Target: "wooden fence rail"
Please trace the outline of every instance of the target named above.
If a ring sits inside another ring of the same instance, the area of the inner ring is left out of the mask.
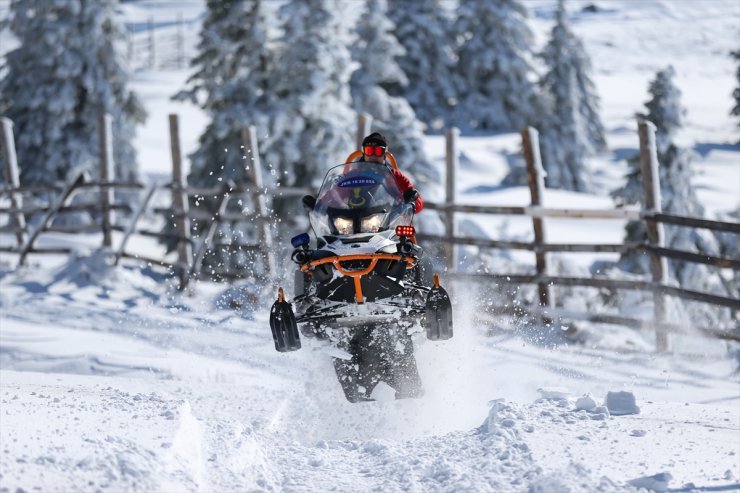
[[[157,189],[156,184],[152,184],[148,188],[143,198],[133,215],[127,227],[122,230],[123,234],[123,237],[116,252],[114,259],[114,265],[118,265],[122,256],[124,255],[126,246],[130,237],[136,230],[136,226],[139,220],[147,209]]]
[[[663,224],[740,234],[740,223],[713,220],[669,214],[661,211],[654,129],[650,122],[640,121],[638,125],[641,164],[646,208],[625,207],[613,210],[546,208],[541,205],[545,191],[537,130],[524,128],[521,134],[531,200],[527,206],[485,206],[456,203],[456,172],[458,168],[458,130],[447,130],[445,203],[426,202],[426,208],[440,213],[445,227],[445,235],[416,234],[418,239],[442,245],[449,275],[456,279],[492,284],[532,284],[537,286],[538,303],[526,310],[536,318],[547,323],[553,316],[655,328],[658,350],[668,349],[668,332],[677,328],[666,321],[665,295],[729,308],[736,314],[740,307],[740,299],[669,286],[666,279],[666,258],[709,265],[722,269],[740,270],[740,260],[672,249],[663,245]],[[115,181],[113,168],[109,117],[101,116],[99,138],[101,149],[99,180],[89,180],[81,173],[68,183],[45,186],[20,186],[17,160],[14,151],[11,121],[3,118],[0,140],[7,184],[0,188],[0,194],[11,198],[9,206],[0,206],[0,214],[6,214],[11,220],[2,230],[16,234],[16,247],[0,247],[0,251],[20,253],[19,263],[24,264],[29,253],[68,253],[68,248],[36,248],[35,243],[42,232],[69,232],[73,230],[51,224],[55,216],[63,212],[84,211],[99,213],[101,218],[85,228],[103,233],[103,247],[111,249],[116,263],[127,257],[172,269],[179,276],[182,289],[192,278],[207,278],[212,273],[203,271],[202,263],[207,251],[217,249],[227,252],[253,252],[262,257],[267,276],[276,272],[275,249],[270,228],[274,220],[269,214],[266,200],[275,196],[300,196],[310,191],[300,187],[265,188],[262,181],[258,144],[254,128],[246,128],[242,133],[246,162],[247,182],[205,187],[187,186],[182,162],[177,115],[169,115],[172,161],[172,182],[148,186],[138,205],[115,203],[114,190],[143,190],[143,184]],[[653,293],[654,312],[652,321],[607,314],[576,314],[556,307],[551,286],[580,286],[601,289],[639,290]],[[651,257],[651,280],[626,280],[556,276],[548,272],[548,253],[570,253],[588,252],[617,253],[641,252]],[[648,241],[644,243],[598,244],[555,244],[546,242],[546,218],[643,221],[647,225]],[[529,251],[534,254],[535,274],[474,274],[457,271],[457,245]],[[532,241],[513,241],[458,236],[456,214],[475,214],[525,216],[531,218],[534,237]],[[176,242],[177,262],[128,253],[126,246],[133,234]],[[215,233],[222,224],[233,224],[248,221],[255,225],[258,243],[215,241]],[[136,226],[147,211],[157,214],[177,225],[174,232],[152,231]],[[189,207],[192,197],[216,198],[217,210],[212,212]],[[251,205],[249,215],[228,211],[228,203],[236,197],[247,197]],[[23,203],[23,194],[53,193],[57,197],[51,204]],[[365,115],[358,119],[357,140],[371,131],[372,119]],[[158,191],[171,194],[171,207],[150,207]],[[75,194],[87,191],[97,193],[101,200],[70,203]],[[233,279],[249,276],[250,272],[217,272],[218,278]],[[204,233],[194,238],[190,220],[195,220],[204,225]],[[31,233],[26,218],[41,214],[42,219]],[[127,225],[115,224],[114,211],[129,215]],[[112,231],[122,232],[122,238],[116,249],[112,248]],[[711,333],[731,337],[734,332],[712,329]]]
[[[49,227],[53,218],[62,208],[66,203],[68,199],[72,194],[76,186],[85,178],[81,171],[72,179],[67,187],[61,194],[53,206],[48,211],[45,215],[41,223],[31,234],[28,240],[20,250],[19,265],[25,265],[27,256],[34,248],[35,241],[44,230]]]
[[[663,294],[672,295],[687,300],[703,302],[738,310],[740,310],[740,303],[739,299],[710,294],[663,284],[659,284],[649,281],[621,280],[602,278],[585,278],[561,276],[522,275],[512,274],[501,274],[467,273],[458,272],[450,274],[454,277],[463,280],[502,284],[540,284],[566,286],[575,286],[614,289],[620,289],[644,291],[659,291]],[[542,306],[546,310],[552,308]]]

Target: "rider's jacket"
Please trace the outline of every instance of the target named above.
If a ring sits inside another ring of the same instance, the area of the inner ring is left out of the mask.
[[[394,177],[399,188],[401,192],[406,192],[414,187],[410,179],[399,170],[394,168],[393,171]],[[414,212],[419,213],[424,207],[424,203],[422,198],[420,194],[419,195],[414,203]]]
[[[413,184],[409,178],[399,170],[395,167],[391,167],[394,177],[399,188],[402,193],[403,193],[411,189],[415,188]],[[417,198],[414,203],[414,213],[418,213],[422,211],[424,207],[424,202],[422,198],[420,192]],[[363,161],[363,157],[361,154],[358,158],[352,161],[357,162]]]

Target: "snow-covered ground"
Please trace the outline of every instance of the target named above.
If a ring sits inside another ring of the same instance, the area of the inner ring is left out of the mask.
[[[722,343],[694,339],[691,355],[660,355],[647,351],[649,334],[614,334],[622,343],[622,351],[536,344],[514,333],[491,337],[483,334],[485,327],[464,314],[474,313],[473,296],[458,296],[456,337],[447,343],[431,343],[418,336],[415,343],[426,394],[419,400],[393,401],[382,388],[376,390],[377,402],[357,405],[347,403],[333,374],[328,347],[309,339],[299,353],[281,354],[274,352],[264,309],[251,314],[218,308],[219,287],[204,282],[188,295],[177,294],[170,283],[138,265],[111,267],[100,257],[70,260],[45,272],[35,266],[4,274],[1,281],[2,330],[0,334],[0,486],[10,491],[124,490],[137,491],[570,491],[628,491],[627,481],[664,472],[672,474],[671,487],[738,485],[740,417],[737,362],[727,358]],[[602,406],[609,391],[629,391],[635,396],[639,413],[612,417]]]
[[[740,383],[737,355],[727,343],[688,335],[673,338],[673,354],[654,353],[653,333],[593,325],[586,344],[570,344],[551,334],[536,338],[524,326],[503,332],[477,312],[476,302],[495,293],[499,286],[455,287],[456,337],[445,343],[414,339],[426,395],[417,400],[393,401],[383,385],[375,391],[376,402],[348,404],[334,376],[329,347],[307,339],[301,352],[275,353],[265,311],[275,295],[272,287],[248,289],[266,303],[234,311],[222,297],[226,286],[203,282],[180,294],[171,279],[149,267],[129,262],[113,268],[103,254],[88,254],[101,239],[96,235],[69,237],[50,235],[40,238],[46,245],[66,242],[80,249],[74,256],[31,257],[30,266],[16,269],[16,255],[0,255],[0,491],[472,491],[554,493],[637,491],[740,491]],[[572,12],[592,2],[602,11],[574,14],[574,29],[583,37],[593,62],[612,154],[591,162],[604,193],[621,178],[625,157],[638,149],[633,115],[647,98],[647,84],[657,69],[673,63],[688,112],[684,143],[698,150],[696,183],[709,215],[737,210],[740,198],[740,151],[736,123],[728,115],[735,67],[727,55],[740,38],[740,4],[730,1],[611,1],[569,2]],[[153,178],[170,173],[166,113],[179,113],[183,148],[192,151],[207,120],[198,109],[168,100],[186,81],[187,71],[139,71],[133,84],[151,114],[136,140],[142,167]],[[499,186],[520,149],[517,135],[463,138],[458,194],[462,203],[527,205],[527,189]],[[564,242],[621,242],[622,221],[546,221],[548,238]],[[532,228],[527,219],[468,217],[491,237],[527,238]],[[545,204],[553,207],[612,208],[607,196],[546,191]],[[170,2],[127,2],[126,14],[138,22],[149,17],[166,21]],[[531,0],[532,26],[542,43],[550,26],[553,0]],[[637,406],[610,403],[611,413],[604,406],[608,392],[629,392]],[[429,153],[442,164],[445,143],[438,137],[428,138]],[[202,2],[182,1],[186,19],[198,18]],[[137,238],[129,249],[152,254],[153,244]],[[574,254],[574,261],[585,267],[598,257]],[[531,264],[530,253],[515,259]]]

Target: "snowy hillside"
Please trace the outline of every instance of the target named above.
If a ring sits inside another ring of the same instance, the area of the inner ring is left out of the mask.
[[[394,401],[392,389],[382,383],[373,392],[374,402],[351,404],[345,400],[331,364],[336,351],[323,342],[304,338],[300,352],[276,353],[270,333],[267,312],[276,295],[272,286],[239,285],[242,293],[265,301],[232,309],[227,286],[202,281],[180,294],[174,280],[151,266],[129,263],[115,267],[96,249],[100,235],[61,236],[43,235],[41,245],[72,245],[78,251],[71,255],[31,256],[29,267],[17,268],[17,255],[0,253],[0,491],[251,491],[296,492],[349,491],[591,493],[654,491],[740,491],[740,350],[739,345],[686,333],[672,338],[672,353],[655,353],[654,332],[584,323],[580,343],[561,333],[492,320],[480,312],[478,303],[515,287],[454,285],[455,338],[433,343],[418,332],[413,338],[425,395],[418,399]],[[680,141],[698,152],[696,185],[708,218],[740,208],[740,149],[736,121],[729,118],[735,66],[727,53],[740,47],[740,4],[733,1],[571,1],[573,26],[590,52],[611,154],[590,160],[600,190],[596,195],[548,190],[543,201],[550,207],[612,208],[608,192],[622,181],[627,158],[638,149],[634,115],[647,99],[647,84],[657,69],[673,64],[688,112]],[[184,85],[188,70],[138,70],[130,87],[139,94],[150,116],[135,142],[141,167],[150,179],[166,179],[171,171],[166,114],[179,113],[183,148],[190,153],[208,121],[199,109],[169,98]],[[518,161],[519,137],[508,134],[462,138],[458,198],[464,204],[527,205],[530,192],[524,187],[502,187],[501,180]],[[549,240],[621,243],[624,222],[547,220]],[[181,11],[187,23],[201,16],[202,0],[125,2],[123,12],[130,22],[145,22],[150,16],[166,25]],[[461,229],[514,240],[530,237],[531,218],[469,216],[461,219]],[[555,1],[528,0],[531,26],[541,47],[552,22]],[[567,257],[574,269],[587,270],[595,260],[614,260],[614,254],[580,254]],[[426,137],[429,156],[442,167],[445,147],[441,137]],[[530,252],[505,252],[506,258],[529,266],[534,261]],[[138,238],[129,249],[149,253],[162,247]],[[14,44],[7,32],[0,32],[0,54]],[[292,264],[285,258],[285,278],[292,279]],[[0,16],[7,12],[7,2],[0,1]],[[592,3],[597,12],[581,10]]]

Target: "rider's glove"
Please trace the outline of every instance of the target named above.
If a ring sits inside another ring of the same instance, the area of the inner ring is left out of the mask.
[[[404,200],[404,202],[409,203],[413,203],[419,198],[419,194],[417,190],[413,188],[410,189],[404,192],[403,196]]]
[[[302,199],[302,203],[304,207],[308,210],[313,210],[316,204],[317,200],[314,196],[309,195],[305,195]]]

